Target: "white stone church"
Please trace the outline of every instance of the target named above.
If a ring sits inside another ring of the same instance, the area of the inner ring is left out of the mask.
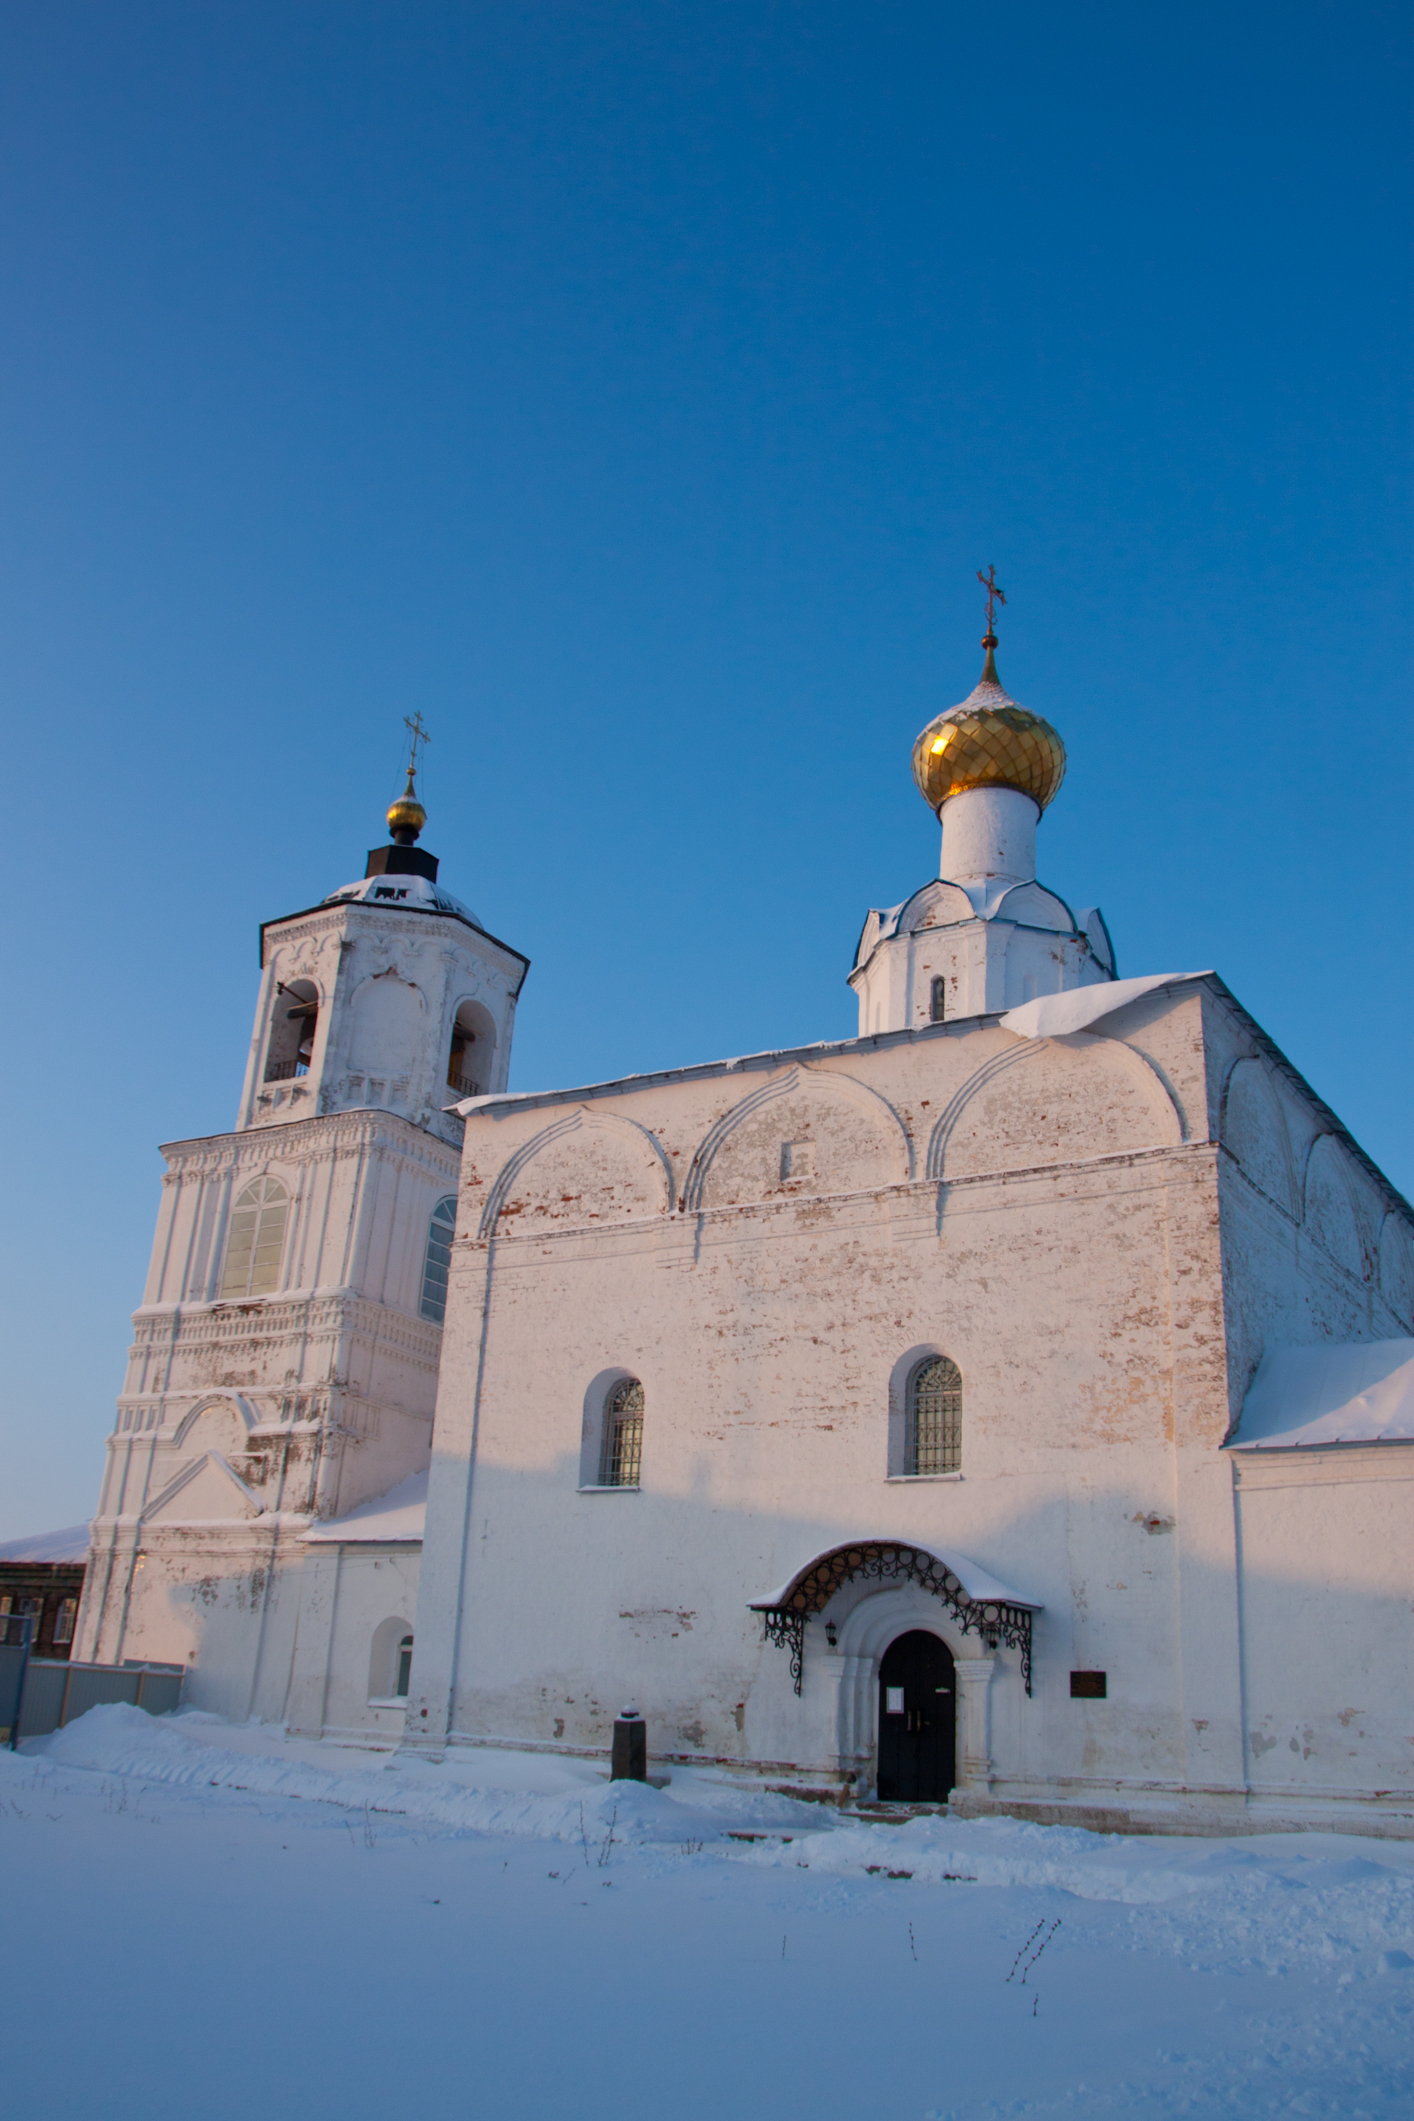
[[[181,1660],[195,1704],[379,1746],[503,1745],[602,1754],[625,1701],[643,1708],[654,1764],[710,1763],[820,1794],[1121,1826],[1325,1823],[1414,1832],[1414,1213],[1214,973],[1120,979],[1106,922],[1036,881],[1035,831],[1065,772],[1060,736],[1001,689],[989,630],[980,684],[918,737],[913,773],[942,826],[941,872],[900,906],[867,914],[855,959],[858,1037],[539,1094],[507,1090],[514,1013],[528,963],[442,888],[410,780],[362,879],[264,927],[254,1033],[235,1128],[169,1146],[152,1262],[107,1460],[76,1650],[84,1658]]]

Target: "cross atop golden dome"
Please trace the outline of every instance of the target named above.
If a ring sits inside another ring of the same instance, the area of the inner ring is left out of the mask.
[[[1061,787],[1066,767],[1065,747],[1057,731],[1044,719],[1016,703],[1000,684],[995,661],[996,637],[992,625],[994,599],[1006,602],[992,571],[978,577],[988,591],[988,628],[981,641],[986,654],[980,680],[968,698],[928,723],[913,747],[913,774],[921,794],[936,812],[952,797],[975,787],[1013,788],[1029,796],[1043,812]]]
[[[427,822],[427,814],[416,794],[415,785],[418,746],[430,743],[430,736],[423,726],[419,712],[413,718],[403,717],[410,734],[410,753],[405,792],[387,809],[387,822],[391,837],[397,844],[412,845]]]

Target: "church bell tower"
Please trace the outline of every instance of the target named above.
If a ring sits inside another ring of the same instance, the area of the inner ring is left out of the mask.
[[[444,1108],[458,1100],[505,1090],[515,1006],[528,961],[487,932],[474,913],[439,884],[439,859],[416,844],[427,820],[409,767],[406,792],[388,809],[390,843],[369,851],[364,877],[336,889],[316,907],[265,923],[261,930],[262,985],[237,1124],[239,1130],[368,1107],[396,1113],[451,1143],[461,1143],[462,1122]]]
[[[185,1699],[228,1715],[282,1716],[293,1653],[305,1535],[428,1467],[463,1130],[456,1103],[506,1088],[515,1006],[529,963],[441,885],[438,859],[418,844],[427,816],[415,792],[419,718],[404,793],[388,810],[389,842],[370,851],[363,877],[260,929],[261,984],[239,1108],[232,1132],[165,1145],[166,1169],[149,1274],[108,1453],[75,1652],[84,1658],[179,1662],[190,1672]]]

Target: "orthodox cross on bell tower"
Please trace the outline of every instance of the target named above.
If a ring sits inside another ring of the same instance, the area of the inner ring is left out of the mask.
[[[987,592],[987,631],[981,642],[985,649],[992,650],[998,645],[994,629],[994,608],[997,603],[1005,605],[1007,600],[1004,592],[996,582],[994,565],[990,564],[985,575],[978,569],[977,578]]]
[[[409,733],[410,747],[406,787],[402,796],[391,805],[387,813],[387,821],[395,845],[412,846],[426,822],[426,811],[417,796],[415,786],[419,747],[424,747],[431,741],[418,711],[413,717],[404,716],[404,723]]]
[[[405,727],[408,729],[410,738],[410,753],[408,767],[409,780],[415,775],[418,765],[418,749],[430,743],[430,735],[424,728],[419,710],[411,717],[403,717]]]

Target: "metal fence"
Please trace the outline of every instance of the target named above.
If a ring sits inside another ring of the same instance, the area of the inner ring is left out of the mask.
[[[47,1735],[98,1705],[117,1701],[140,1707],[153,1714],[166,1714],[179,1706],[183,1674],[182,1667],[129,1662],[119,1666],[33,1658],[29,1653],[34,1621],[28,1616],[5,1630],[0,1645],[0,1743],[13,1747],[22,1739]]]

